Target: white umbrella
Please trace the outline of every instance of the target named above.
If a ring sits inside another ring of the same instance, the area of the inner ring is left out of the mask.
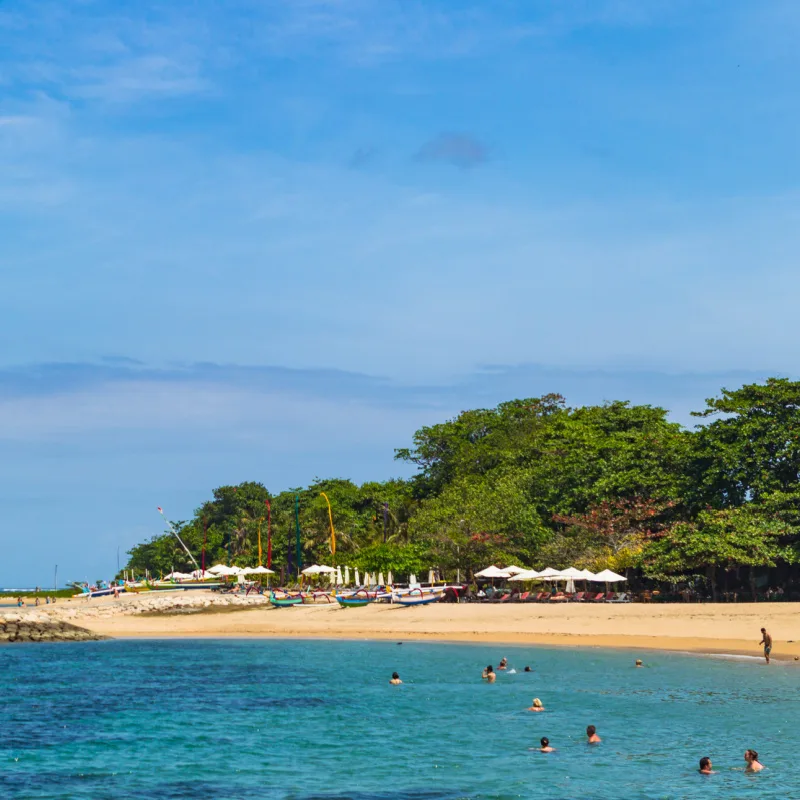
[[[510,577],[510,573],[493,565],[475,574],[476,577],[495,578],[506,578]]]
[[[409,575],[409,584],[416,584],[417,580],[416,575],[412,573],[412,574]]]
[[[388,573],[387,577],[387,581],[389,585],[393,585],[393,575],[391,571],[391,569]]]
[[[616,573],[610,570],[606,569],[594,576],[593,580],[599,582],[613,583],[627,580],[627,578]]]
[[[431,585],[435,583],[435,574],[433,570],[429,570],[428,579],[428,584]]]
[[[349,566],[345,566],[344,575],[344,585],[349,585],[350,583],[350,570]]]
[[[539,577],[543,579],[558,579],[563,577],[561,571],[548,567],[540,573]]]
[[[340,586],[344,585],[344,582],[341,567],[337,565],[336,574],[336,579],[337,585],[341,585]]]
[[[319,565],[317,568],[319,574],[325,573],[330,574],[336,572],[336,568],[329,566],[324,565]]]
[[[242,570],[242,574],[246,575],[257,574],[275,574],[275,571],[262,566],[258,566],[253,568],[246,568]]]
[[[581,579],[582,575],[581,571],[574,567],[569,567],[566,569],[561,571],[561,577],[569,579]]]
[[[229,574],[229,567],[222,564],[218,564],[211,567],[208,572],[212,574],[221,575]]]
[[[580,580],[588,580],[590,581],[595,580],[595,574],[587,569],[580,570]]]
[[[245,574],[243,569],[238,567],[234,565],[232,565],[229,569],[229,573],[227,574],[234,575],[241,575]]]
[[[316,575],[320,573],[321,569],[318,565],[315,564],[310,566],[303,570],[301,574],[306,575]]]
[[[358,568],[355,568],[355,575],[354,579],[356,587],[361,585],[361,581]]]
[[[514,575],[530,571],[526,569],[515,565],[510,566],[506,567],[505,566],[504,571],[512,575]]]
[[[380,571],[378,577],[377,584],[382,586],[385,585],[384,580],[384,576],[382,571]]]
[[[513,581],[517,582],[528,581],[536,579],[540,577],[540,573],[535,570],[527,570],[512,576],[508,581]]]

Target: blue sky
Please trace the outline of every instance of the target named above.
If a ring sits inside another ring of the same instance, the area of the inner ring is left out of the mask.
[[[276,491],[320,476],[385,477],[403,473],[391,455],[417,428],[470,406],[557,390],[575,404],[621,397],[668,406],[681,421],[719,387],[774,374],[797,375],[798,206],[797,3],[618,0],[492,3],[336,0],[269,2],[11,2],[0,6],[0,585],[46,582],[56,562],[61,577],[94,577],[114,571],[117,550],[160,530],[155,505],[182,519],[219,483],[258,478]]]

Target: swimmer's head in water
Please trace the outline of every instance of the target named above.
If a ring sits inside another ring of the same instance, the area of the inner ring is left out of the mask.
[[[596,733],[596,727],[593,725],[588,725],[586,731],[588,736],[590,737],[595,735]]]
[[[711,761],[709,757],[702,757],[699,762],[700,770],[711,769]]]
[[[536,708],[540,708],[543,707],[542,702],[539,698],[534,698],[532,702],[532,706]]]
[[[392,679],[395,680],[399,679],[399,675],[397,672],[393,672],[392,675]]]
[[[745,753],[744,757],[746,761],[750,762],[754,761],[758,761],[758,752],[752,749],[748,749]]]
[[[638,666],[643,666],[643,663],[641,659],[637,659],[635,662],[635,665]]]
[[[531,672],[532,670],[530,666],[525,666],[524,668],[524,672]]]
[[[540,741],[541,742],[541,746],[544,748],[549,746],[549,739],[546,737],[542,737]]]

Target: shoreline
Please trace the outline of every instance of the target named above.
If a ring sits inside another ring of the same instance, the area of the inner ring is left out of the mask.
[[[49,612],[94,632],[119,639],[241,638],[326,639],[491,644],[508,646],[606,648],[632,651],[669,652],[752,657],[763,662],[763,650],[758,644],[762,625],[774,638],[773,661],[800,660],[800,604],[624,604],[570,605],[520,604],[509,605],[477,604],[437,604],[413,608],[379,604],[349,610],[322,603],[275,609],[260,597],[223,606],[223,600],[208,593],[205,597],[133,599],[62,603],[50,608]]]

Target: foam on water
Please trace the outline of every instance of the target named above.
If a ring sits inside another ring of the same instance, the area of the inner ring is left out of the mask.
[[[795,796],[800,772],[796,766],[799,669],[763,669],[749,659],[703,658],[649,652],[644,655],[648,669],[634,669],[634,654],[619,651],[521,648],[377,642],[218,640],[187,640],[8,646],[0,649],[0,798],[72,798],[76,800],[129,797],[303,800],[481,800],[485,798],[616,798],[782,798]],[[499,673],[493,686],[480,680],[481,669],[504,654],[518,674]],[[757,776],[744,775],[742,755],[748,746],[758,750],[768,770]],[[710,755],[719,774],[704,779],[695,772],[702,755]],[[585,726],[595,723],[604,743],[586,747]],[[546,735],[557,751],[546,755],[530,750]],[[542,698],[546,713],[526,712],[533,696]],[[402,687],[387,684],[393,670],[400,672]],[[530,664],[536,672],[522,673],[521,665]]]

